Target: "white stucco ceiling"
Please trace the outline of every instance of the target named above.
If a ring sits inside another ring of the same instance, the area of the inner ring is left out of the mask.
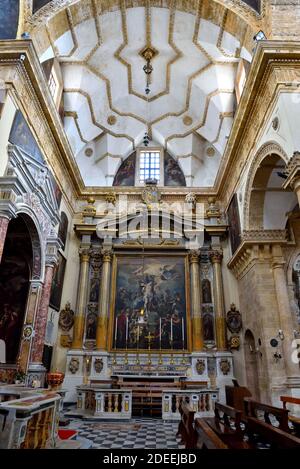
[[[234,102],[234,86],[237,64],[241,57],[250,60],[251,56],[238,39],[213,22],[182,11],[172,11],[167,8],[134,8],[107,12],[92,19],[84,20],[75,26],[70,22],[70,29],[51,41],[52,45],[41,55],[41,62],[55,55],[60,61],[64,83],[65,129],[85,183],[96,186],[110,185],[121,162],[140,144],[147,129],[155,142],[163,146],[177,159],[185,174],[188,185],[207,187],[213,184],[233,121]],[[143,68],[145,61],[139,53],[148,43],[158,51],[152,62],[151,91],[148,98],[145,93],[146,77]],[[87,148],[93,148],[93,154],[89,158],[84,154]]]

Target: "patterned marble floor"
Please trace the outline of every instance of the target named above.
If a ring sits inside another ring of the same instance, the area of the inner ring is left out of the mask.
[[[180,445],[179,440],[176,436],[178,427],[178,423],[174,422],[165,422],[159,419],[144,418],[134,419],[128,422],[91,422],[73,419],[67,427],[78,431],[79,436],[87,439],[92,442],[92,448],[97,449],[109,449],[113,448],[118,449],[135,449],[139,448],[144,449],[184,449],[184,446]]]

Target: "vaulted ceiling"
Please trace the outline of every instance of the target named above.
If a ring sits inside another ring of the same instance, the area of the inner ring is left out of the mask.
[[[185,174],[188,185],[205,187],[213,185],[219,165],[233,122],[235,106],[235,94],[234,90],[237,67],[240,58],[251,60],[253,30],[242,18],[215,2],[206,0],[190,3],[194,8],[183,8],[184,2],[149,2],[135,2],[131,7],[124,2],[104,2],[101,9],[97,1],[92,0],[87,2],[78,2],[60,11],[54,16],[49,18],[36,40],[42,62],[54,56],[60,61],[64,84],[65,129],[76,160],[86,185],[111,185],[114,176],[123,159],[142,143],[144,134],[148,132],[155,144],[162,145],[177,159]],[[151,62],[153,67],[149,94],[145,94],[146,78],[143,68],[146,62],[141,52],[146,48],[152,49],[155,55]]]

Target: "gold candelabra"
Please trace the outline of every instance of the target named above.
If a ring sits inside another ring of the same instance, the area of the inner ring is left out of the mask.
[[[148,340],[148,364],[150,365],[152,364],[151,355],[151,342],[154,338],[154,335],[151,335],[150,330],[147,336],[144,337]]]

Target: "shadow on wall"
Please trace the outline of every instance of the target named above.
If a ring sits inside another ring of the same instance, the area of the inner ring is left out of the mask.
[[[16,38],[18,28],[19,8],[19,0],[0,0],[0,39],[12,39]]]

